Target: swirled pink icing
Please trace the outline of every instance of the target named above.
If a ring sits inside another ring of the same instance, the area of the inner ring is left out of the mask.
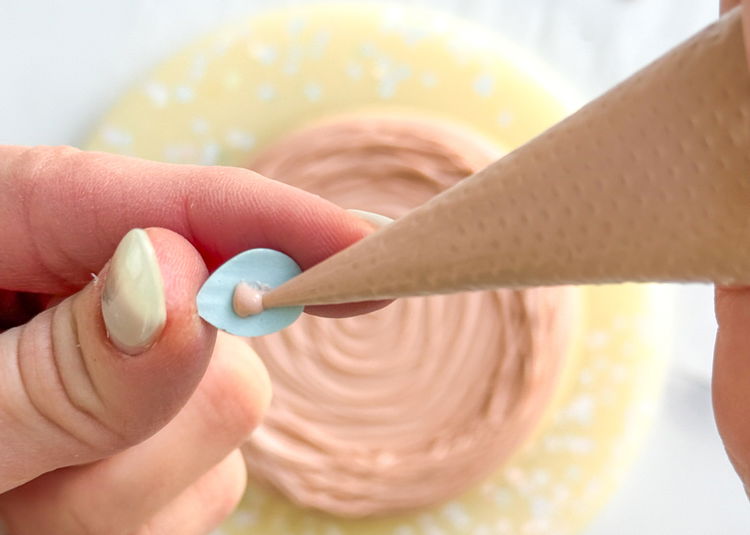
[[[380,311],[363,316],[337,320],[305,316],[284,331],[250,341],[269,369],[275,396],[265,420],[244,449],[251,475],[272,485],[296,503],[345,516],[366,516],[416,508],[449,499],[490,473],[519,449],[540,421],[553,392],[568,349],[576,292],[569,288],[537,288],[402,299]],[[451,125],[431,120],[368,116],[344,118],[298,131],[269,148],[251,166],[255,171],[323,196],[341,206],[377,212],[395,218],[492,161],[499,154],[479,138]]]

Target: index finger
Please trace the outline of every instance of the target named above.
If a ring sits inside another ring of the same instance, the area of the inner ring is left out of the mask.
[[[67,147],[43,147],[35,148],[0,146],[0,252],[0,289],[55,294],[69,294],[83,287],[108,259],[124,234],[132,228],[160,227],[172,230],[186,237],[201,254],[210,270],[240,252],[253,247],[266,247],[280,250],[293,258],[305,269],[365,236],[372,229],[369,225],[319,197],[240,168],[166,164],[110,154],[86,152]],[[376,307],[367,305],[346,309],[346,313],[356,313]]]

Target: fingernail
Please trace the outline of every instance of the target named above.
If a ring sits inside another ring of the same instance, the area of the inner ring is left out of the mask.
[[[112,257],[101,299],[103,316],[110,341],[120,350],[131,355],[140,354],[152,344],[161,332],[166,320],[166,307],[163,283],[155,250],[145,230],[141,229],[133,229],[124,236]]]
[[[348,212],[363,220],[364,220],[378,227],[386,226],[395,220],[386,216],[371,212],[362,210],[354,209],[347,209]]]

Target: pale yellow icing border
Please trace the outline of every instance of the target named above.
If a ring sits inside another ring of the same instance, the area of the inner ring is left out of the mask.
[[[346,112],[400,110],[441,117],[470,127],[500,146],[513,149],[565,115],[577,99],[532,58],[489,32],[439,13],[395,6],[334,4],[284,10],[260,15],[207,37],[169,60],[126,95],[103,120],[87,148],[174,162],[243,165],[253,153],[284,133],[312,120]],[[625,472],[645,434],[659,390],[671,332],[665,289],[653,286],[624,285],[584,289],[582,329],[577,348],[553,407],[531,443],[491,478],[451,503],[411,514],[375,520],[344,520],[294,507],[282,499],[251,485],[240,509],[217,533],[236,535],[252,533],[267,535],[414,535],[565,534],[578,532],[602,505]]]

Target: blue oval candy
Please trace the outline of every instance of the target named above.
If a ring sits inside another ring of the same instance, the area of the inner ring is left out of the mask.
[[[197,306],[199,315],[205,320],[219,329],[236,335],[249,337],[265,335],[281,330],[294,322],[303,311],[303,307],[283,307],[266,310],[257,315],[242,317],[235,313],[232,302],[235,288],[240,282],[245,282],[254,287],[266,289],[274,288],[299,274],[301,270],[294,260],[282,253],[271,249],[259,248],[249,250],[239,254],[220,266],[204,283],[197,296]]]

